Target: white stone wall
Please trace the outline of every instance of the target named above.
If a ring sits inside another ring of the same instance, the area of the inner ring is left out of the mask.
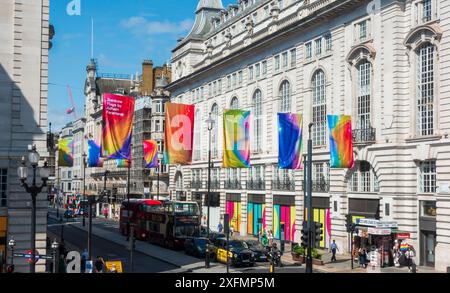
[[[2,134],[0,138],[0,168],[8,168],[8,201],[7,205],[8,225],[8,239],[13,235],[17,243],[17,250],[30,250],[30,232],[31,198],[29,194],[25,193],[16,174],[20,159],[28,150],[28,145],[35,144],[41,157],[48,157],[46,146],[47,116],[49,18],[49,0],[36,1],[10,0],[0,0],[0,25],[2,32],[0,40],[0,130]],[[45,254],[47,201],[46,194],[42,193],[38,196],[37,209],[36,245],[40,254]],[[29,266],[24,259],[15,259],[16,271],[25,272],[29,271]],[[42,260],[36,267],[36,271],[44,271]],[[7,259],[11,257],[8,250]]]

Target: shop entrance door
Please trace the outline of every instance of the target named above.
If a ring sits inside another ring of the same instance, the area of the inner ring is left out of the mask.
[[[422,258],[422,263],[426,266],[434,267],[435,265],[435,258],[436,236],[436,232],[422,231],[422,253],[421,260]]]

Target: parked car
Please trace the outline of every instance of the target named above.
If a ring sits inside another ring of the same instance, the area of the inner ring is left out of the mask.
[[[75,218],[76,216],[77,215],[73,212],[74,211],[69,209],[65,211],[64,214],[64,218],[68,219],[71,218]]]
[[[248,240],[244,242],[246,242],[250,250],[254,253],[256,262],[267,262],[268,260],[267,256],[266,251],[258,241],[254,240]]]
[[[231,265],[236,266],[243,266],[245,265],[250,266],[254,266],[255,262],[255,255],[249,248],[245,242],[240,240],[231,240],[229,244],[228,259]],[[227,264],[227,240],[224,238],[217,238],[215,245],[215,259],[219,262]]]
[[[205,257],[206,251],[207,238],[201,237],[197,238],[187,238],[184,243],[185,248],[185,252],[186,254],[202,258]]]

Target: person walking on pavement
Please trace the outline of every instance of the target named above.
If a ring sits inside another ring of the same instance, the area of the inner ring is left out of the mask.
[[[84,249],[84,250],[81,256],[81,272],[83,272],[83,274],[86,270],[86,263],[89,257],[89,255],[87,249]]]
[[[95,273],[104,273],[106,266],[106,265],[102,257],[98,256],[96,260],[94,265]]]
[[[222,233],[223,229],[223,227],[222,223],[219,222],[218,227],[218,232],[221,233]]]
[[[339,251],[339,250],[336,243],[335,244],[335,240],[333,240],[333,242],[330,246],[330,247],[332,254],[331,262],[335,262],[337,261],[336,256],[336,252]]]
[[[104,209],[104,213],[105,219],[108,219],[108,208],[105,207]]]

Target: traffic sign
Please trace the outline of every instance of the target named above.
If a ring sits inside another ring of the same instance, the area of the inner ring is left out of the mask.
[[[28,263],[32,263],[34,261],[30,258],[32,258],[32,252],[33,251],[29,250],[27,251],[27,255],[30,255],[26,258],[28,258],[27,261]],[[39,259],[39,253],[36,249],[35,254],[35,258],[34,262],[37,262]]]

